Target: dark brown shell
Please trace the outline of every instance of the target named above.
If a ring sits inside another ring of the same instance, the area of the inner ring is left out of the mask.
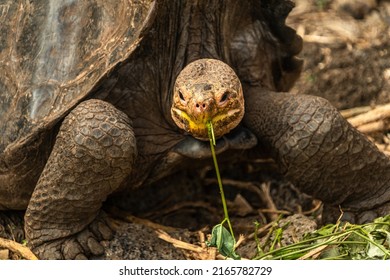
[[[50,128],[91,91],[101,78],[120,62],[129,57],[141,40],[143,35],[154,19],[155,1],[147,0],[124,0],[112,1],[100,0],[84,1],[68,0],[54,1],[50,0],[30,1],[4,0],[0,5],[0,153],[9,152],[25,144],[40,131]]]

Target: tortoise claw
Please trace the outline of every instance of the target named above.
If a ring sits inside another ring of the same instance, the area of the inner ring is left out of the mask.
[[[44,243],[36,247],[32,248],[32,251],[42,259],[59,259],[70,260],[91,259],[95,259],[104,254],[104,247],[99,243],[103,241],[111,240],[113,236],[113,232],[106,221],[105,215],[99,215],[87,228],[72,236],[63,238],[53,241]]]

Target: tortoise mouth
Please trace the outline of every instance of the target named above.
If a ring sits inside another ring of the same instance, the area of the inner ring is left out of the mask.
[[[228,133],[233,129],[241,122],[243,115],[243,111],[239,108],[224,110],[219,112],[212,116],[205,114],[194,116],[187,112],[178,108],[172,107],[171,112],[172,117],[178,127],[182,129],[190,134],[195,138],[199,140],[205,141],[209,140],[208,129],[208,122],[212,122],[214,133],[215,138],[219,138],[224,135]]]

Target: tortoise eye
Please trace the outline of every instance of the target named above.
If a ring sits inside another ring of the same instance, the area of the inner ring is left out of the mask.
[[[180,100],[185,102],[185,99],[181,91],[179,91],[179,98],[182,99]]]
[[[222,103],[223,103],[227,100],[229,96],[229,92],[226,91],[226,93],[225,91],[221,98],[219,102]]]

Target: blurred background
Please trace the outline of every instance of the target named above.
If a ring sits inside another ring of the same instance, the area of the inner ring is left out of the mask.
[[[303,37],[304,45],[301,55],[305,62],[304,71],[295,87],[294,92],[319,95],[329,100],[339,109],[343,109],[366,105],[382,104],[390,102],[390,1],[372,0],[294,0],[296,5],[289,17],[287,22]]]

